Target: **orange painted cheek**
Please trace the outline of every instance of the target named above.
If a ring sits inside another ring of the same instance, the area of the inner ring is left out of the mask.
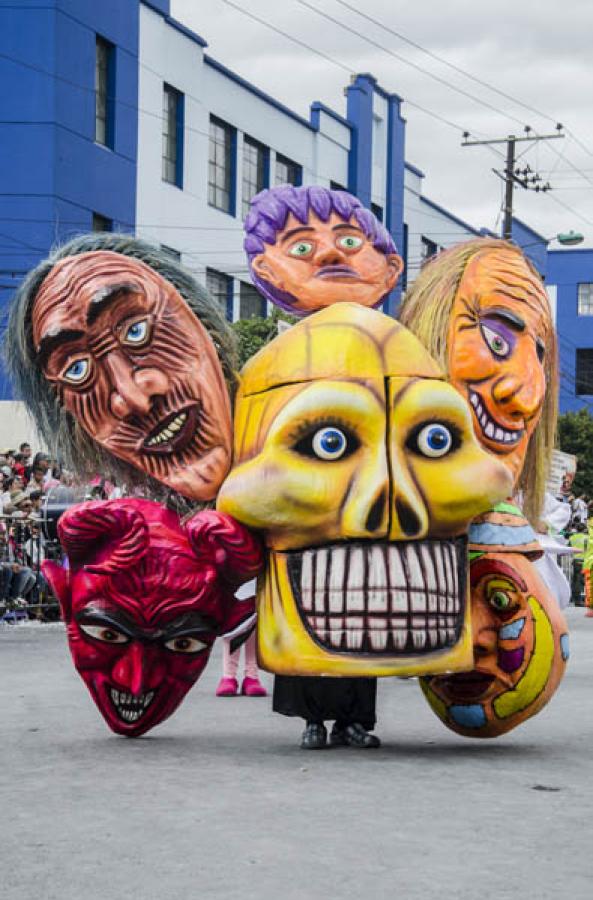
[[[497,369],[497,364],[480,336],[457,338],[450,348],[449,358],[450,360],[449,367],[450,378],[454,381],[474,382],[483,380],[494,376]]]

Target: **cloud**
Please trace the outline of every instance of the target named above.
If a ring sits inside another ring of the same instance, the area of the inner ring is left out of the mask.
[[[392,0],[368,0],[359,10],[553,119],[549,121],[466,78],[342,6],[337,0],[306,0],[358,32],[353,35],[309,10],[295,0],[236,0],[241,8],[333,58],[354,71],[371,71],[386,90],[393,91],[482,137],[503,137],[510,133],[521,134],[525,123],[542,133],[553,131],[556,119],[571,129],[590,151],[590,155],[571,138],[532,146],[522,159],[533,167],[555,171],[549,176],[556,189],[554,198],[516,190],[516,214],[547,236],[572,226],[593,240],[593,208],[593,164],[593,121],[590,115],[590,36],[593,31],[593,4],[586,0],[564,0],[561,11],[553,0],[502,0],[488,7],[471,0],[425,0],[420,4],[394,4]],[[219,0],[172,0],[172,14],[201,34],[209,43],[208,53],[305,117],[312,100],[320,100],[343,114],[345,110],[343,88],[348,82],[348,73],[310,50],[300,47]],[[425,194],[476,226],[494,226],[500,207],[500,181],[490,170],[502,160],[486,148],[461,148],[459,133],[404,102],[404,114],[408,120],[406,158],[426,172]],[[476,103],[364,41],[365,36],[483,101]],[[581,176],[571,170],[562,153],[578,168],[591,171]],[[563,190],[569,179],[572,186],[581,184],[583,192]],[[564,209],[557,201],[569,205],[575,212]]]

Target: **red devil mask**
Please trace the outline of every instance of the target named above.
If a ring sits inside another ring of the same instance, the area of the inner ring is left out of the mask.
[[[252,535],[230,517],[213,511],[202,511],[182,526],[174,513],[148,500],[118,500],[105,502],[89,502],[72,507],[61,517],[58,528],[60,541],[69,558],[69,570],[49,561],[43,564],[43,572],[60,602],[73,661],[110,729],[121,735],[139,736],[172,714],[203,671],[216,636],[247,632],[254,618],[254,601],[236,601],[233,594],[237,586],[256,575],[262,564],[262,551]]]

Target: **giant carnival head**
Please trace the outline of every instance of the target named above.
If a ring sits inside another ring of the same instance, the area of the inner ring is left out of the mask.
[[[496,239],[480,238],[457,245],[433,257],[423,268],[405,298],[400,317],[403,324],[416,334],[447,372],[451,383],[470,401],[475,434],[485,448],[498,456],[512,471],[515,489],[523,490],[525,511],[532,520],[537,517],[543,496],[548,458],[554,442],[557,402],[557,354],[555,333],[548,298],[540,276],[519,248],[512,243]]]
[[[217,636],[248,630],[254,620],[254,602],[234,600],[235,587],[257,574],[263,562],[259,543],[240,525],[216,511],[201,511],[182,526],[176,514],[149,500],[87,502],[70,508],[59,521],[59,538],[68,558],[69,569],[47,560],[42,569],[60,602],[73,661],[110,729],[119,734],[132,737],[141,735],[171,715],[203,671]]]
[[[318,186],[302,187],[283,185],[260,192],[254,197],[245,224],[245,248],[253,282],[264,297],[288,312],[300,317],[337,302],[355,302],[368,307],[378,306],[395,286],[403,266],[391,236],[371,211],[365,209],[357,198],[343,190],[332,190]]]
[[[337,303],[303,320],[262,349],[243,369],[235,412],[235,465],[220,491],[217,507],[252,528],[263,531],[271,554],[258,596],[258,642],[261,662],[270,670],[288,674],[382,675],[409,674],[467,668],[472,662],[466,595],[466,532],[470,519],[510,492],[512,480],[505,466],[479,446],[474,436],[468,403],[445,380],[435,362],[412,334],[388,316],[356,304]]]
[[[59,455],[69,466],[82,473],[112,472],[122,481],[148,481],[156,491],[159,482],[194,502],[212,500],[230,465],[231,437],[229,387],[232,383],[234,359],[232,334],[206,291],[166,253],[146,243],[124,235],[98,234],[80,237],[59,248],[30,272],[17,292],[11,312],[7,353],[11,374],[47,445],[59,448]]]
[[[474,667],[471,671],[421,678],[422,689],[433,710],[449,728],[464,736],[482,738],[496,737],[509,731],[540,711],[554,694],[562,679],[569,654],[569,637],[566,623],[555,599],[540,577],[532,561],[543,554],[531,527],[517,508],[507,502],[473,521],[469,531],[471,563],[470,572]]]

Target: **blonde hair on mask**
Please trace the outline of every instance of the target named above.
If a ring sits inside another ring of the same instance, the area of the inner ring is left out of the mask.
[[[444,370],[448,372],[448,334],[456,294],[467,265],[476,254],[486,251],[504,251],[520,258],[541,283],[539,273],[515,244],[495,238],[476,238],[443,251],[429,260],[405,295],[400,312],[399,320],[415,334]],[[547,473],[556,434],[558,381],[557,341],[550,311],[544,362],[546,388],[541,417],[528,444],[525,461],[516,489],[522,492],[524,514],[533,522],[538,521],[544,495]]]

